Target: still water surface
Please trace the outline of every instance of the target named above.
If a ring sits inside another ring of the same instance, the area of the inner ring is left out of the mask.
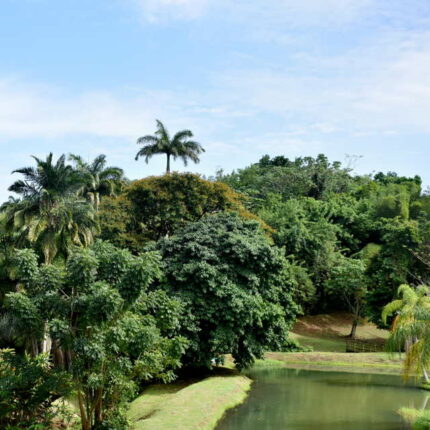
[[[328,372],[290,369],[265,368],[252,371],[248,374],[254,381],[249,397],[246,402],[228,413],[216,429],[218,430],[398,430],[406,428],[396,412],[400,407],[411,407],[420,408],[425,405],[430,393],[403,384],[400,376],[362,374],[356,373]],[[430,406],[430,398],[427,404]]]

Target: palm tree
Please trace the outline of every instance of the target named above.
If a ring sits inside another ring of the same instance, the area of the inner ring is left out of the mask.
[[[405,349],[406,353],[406,357],[404,363],[404,375],[406,379],[411,373],[418,374],[422,374],[427,384],[430,380],[427,369],[430,367],[430,305],[429,288],[426,286],[420,286],[414,289],[407,285],[401,285],[398,290],[398,293],[401,298],[393,301],[385,306],[382,313],[382,318],[385,323],[389,315],[396,314],[392,326],[392,332],[388,341],[388,348],[392,351],[396,352]]]
[[[93,240],[93,236],[97,228],[94,211],[91,205],[77,195],[78,191],[82,188],[82,180],[72,166],[66,164],[64,154],[54,164],[51,152],[44,161],[34,156],[36,167],[28,167],[17,169],[13,173],[21,173],[25,177],[10,185],[9,190],[21,196],[19,200],[11,200],[3,205],[1,209],[5,214],[5,223],[7,230],[12,234],[16,247],[32,245],[45,256],[45,263],[50,264],[59,253],[66,256],[72,246],[88,246]]]
[[[118,167],[106,167],[106,156],[102,154],[96,157],[92,163],[88,163],[83,160],[81,156],[72,154],[69,157],[75,164],[76,169],[83,183],[82,193],[92,204],[96,212],[98,212],[101,196],[114,196],[119,189],[124,176],[124,171]]]
[[[24,176],[24,180],[18,180],[9,187],[9,190],[17,194],[26,199],[36,199],[48,203],[54,200],[60,196],[70,195],[76,192],[80,186],[80,180],[71,166],[66,164],[65,155],[60,156],[55,164],[53,161],[53,155],[51,152],[44,161],[34,156],[31,157],[36,161],[36,167],[26,167],[14,170],[12,173],[19,173]]]
[[[152,156],[159,154],[166,154],[167,160],[166,173],[170,173],[170,159],[176,160],[177,158],[181,158],[185,166],[188,164],[188,160],[198,163],[200,161],[198,155],[205,151],[201,145],[197,142],[189,139],[193,137],[193,133],[189,130],[183,130],[176,133],[172,140],[167,130],[161,121],[156,120],[157,125],[157,129],[154,135],[148,135],[138,138],[137,143],[144,145],[138,152],[135,158],[137,160],[141,157],[145,157],[146,164]]]

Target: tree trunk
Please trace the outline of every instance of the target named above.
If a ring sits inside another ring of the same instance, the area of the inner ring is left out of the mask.
[[[72,353],[70,349],[66,349],[66,369],[70,372],[72,371],[72,367],[73,363]]]
[[[81,422],[81,426],[82,430],[91,430],[89,420],[85,410],[84,402],[82,394],[80,390],[78,390],[78,401],[79,405]]]
[[[169,174],[170,172],[170,159],[171,155],[169,154],[167,154],[167,159],[166,174]]]
[[[96,403],[95,412],[95,423],[98,424],[102,423],[103,422],[102,403],[102,391],[100,388],[98,395]]]
[[[425,368],[424,369],[424,365],[422,369],[424,378],[426,384],[428,384],[430,381],[428,374]]]
[[[32,337],[31,340],[31,353],[33,357],[36,357],[39,353],[39,349],[38,342],[36,338]]]
[[[95,212],[98,213],[99,211],[100,200],[100,196],[99,192],[96,192],[95,195],[95,205],[94,203]]]
[[[44,336],[42,344],[42,353],[50,353],[52,344],[52,340],[49,335],[48,332],[48,326],[46,322],[45,321],[44,330]]]
[[[358,324],[358,318],[354,317],[354,319],[352,325],[351,331],[349,335],[349,336],[351,339],[355,339],[356,337],[356,332]]]
[[[62,348],[59,344],[58,341],[54,340],[53,342],[52,349],[53,361],[55,366],[60,368],[64,370],[65,368],[66,370],[66,361],[64,352]]]
[[[428,402],[430,397],[428,394],[424,400],[423,399],[423,404],[421,408],[421,410],[425,410],[427,407]]]

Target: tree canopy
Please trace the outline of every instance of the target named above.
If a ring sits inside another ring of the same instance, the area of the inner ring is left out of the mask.
[[[257,222],[244,220],[235,214],[221,213],[213,216],[208,216],[197,222],[190,224],[172,238],[162,240],[158,246],[164,262],[165,279],[163,285],[168,292],[181,298],[188,312],[188,322],[184,325],[183,333],[190,341],[190,346],[187,352],[187,360],[195,365],[210,366],[212,360],[223,361],[224,354],[231,353],[238,368],[248,367],[256,358],[261,358],[266,348],[279,349],[287,339],[288,330],[299,310],[293,299],[294,291],[283,279],[285,263],[282,253],[270,244]]]
[[[115,228],[125,237],[133,236],[136,241],[142,244],[149,240],[156,240],[173,234],[191,222],[195,222],[208,215],[224,211],[235,211],[248,218],[257,218],[244,208],[242,196],[223,183],[210,181],[201,178],[197,175],[189,173],[173,173],[169,175],[147,178],[132,182],[124,189],[122,195],[115,199],[106,200],[101,209],[102,229],[106,232],[104,238],[110,240],[117,235]]]

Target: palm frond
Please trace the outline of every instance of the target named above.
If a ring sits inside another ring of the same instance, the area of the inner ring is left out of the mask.
[[[189,130],[184,130],[177,132],[174,136],[171,142],[180,142],[184,140],[185,139],[193,137],[193,133]]]
[[[159,120],[157,118],[156,122],[157,126],[157,131],[154,133],[159,136],[160,136],[160,140],[167,141],[165,142],[170,142],[170,136],[166,128],[163,123]]]
[[[140,137],[137,140],[137,144],[151,143],[154,144],[158,142],[160,140],[155,136],[151,135],[148,135]]]
[[[107,155],[101,154],[95,158],[91,164],[89,168],[89,169],[93,174],[97,174],[101,172],[102,172],[106,165],[106,156]]]
[[[385,325],[387,321],[387,318],[397,311],[401,309],[403,305],[403,301],[399,299],[391,302],[384,307],[382,313],[382,319],[384,323]]]

